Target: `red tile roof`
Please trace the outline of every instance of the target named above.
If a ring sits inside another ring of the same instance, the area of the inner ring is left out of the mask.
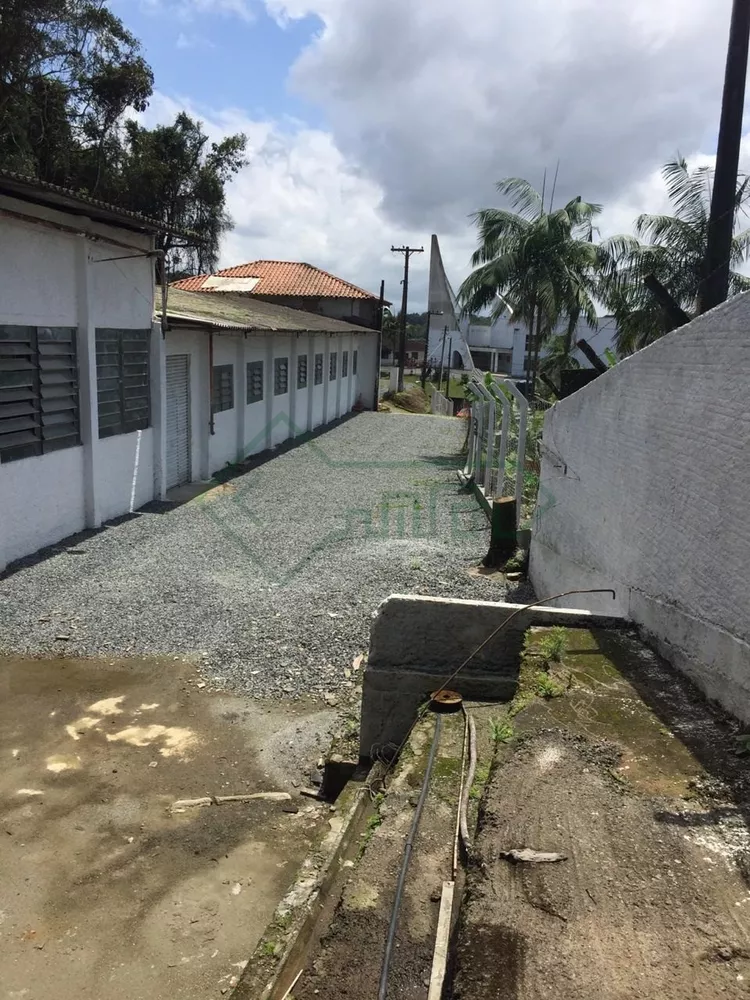
[[[204,287],[209,278],[258,278],[257,284],[248,290],[251,294],[265,296],[304,297],[331,297],[375,300],[379,297],[372,294],[347,281],[306,263],[266,260],[258,260],[249,263],[221,270],[212,275],[203,275],[182,279],[173,283],[173,287],[187,291],[200,291],[209,292],[222,291],[220,284]]]

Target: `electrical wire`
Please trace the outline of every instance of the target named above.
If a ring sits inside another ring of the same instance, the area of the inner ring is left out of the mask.
[[[378,995],[378,1000],[386,1000],[389,973],[402,896],[407,872],[412,851],[428,790],[435,757],[439,741],[442,719],[440,715],[435,714],[435,727],[430,752],[418,802],[415,811],[410,831],[406,841],[391,916],[381,972]]]
[[[490,633],[484,641],[477,646],[461,664],[443,683],[440,688],[433,693],[432,697],[433,701],[447,688],[470,661],[504,628],[518,615],[530,609],[564,597],[580,594],[587,594],[608,593],[612,595],[612,599],[616,600],[616,592],[611,588],[600,588],[596,589],[579,589],[571,590],[536,601],[518,608]]]

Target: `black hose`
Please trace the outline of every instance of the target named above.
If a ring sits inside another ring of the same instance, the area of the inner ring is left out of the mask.
[[[394,900],[381,973],[378,996],[378,1000],[386,1000],[389,971],[396,931],[403,889],[412,851],[429,785],[432,770],[438,744],[442,720],[440,714],[435,714],[435,728],[431,748],[419,798],[408,837],[406,842]]]

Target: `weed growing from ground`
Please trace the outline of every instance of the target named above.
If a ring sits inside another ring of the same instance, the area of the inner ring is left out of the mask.
[[[514,726],[506,719],[501,719],[491,718],[489,722],[492,740],[495,745],[508,743],[514,737]]]
[[[565,690],[564,686],[543,670],[536,674],[534,690],[537,695],[546,699],[558,697],[564,694]]]
[[[560,662],[568,647],[568,635],[567,631],[564,627],[558,626],[552,628],[550,632],[541,637],[537,647],[543,658],[548,662]]]

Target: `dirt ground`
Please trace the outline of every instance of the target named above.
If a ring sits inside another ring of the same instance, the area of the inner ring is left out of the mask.
[[[88,997],[115,1000],[218,1000],[229,992],[298,867],[327,824],[328,807],[299,797],[296,786],[309,783],[309,771],[327,744],[335,714],[313,705],[280,706],[208,692],[192,665],[182,660],[39,660],[7,657],[0,659],[0,993],[1,1000],[70,1000]],[[175,799],[281,790],[292,794],[291,801],[257,801],[172,810]]]
[[[747,762],[737,755],[736,726],[705,703],[691,685],[628,635],[580,632],[555,673],[566,690],[560,697],[534,700],[515,720],[517,736],[501,751],[484,798],[477,841],[477,861],[469,872],[456,952],[453,1000],[483,1000],[494,996],[515,1000],[645,1000],[747,997],[750,990],[750,891],[747,880]],[[512,864],[499,853],[521,847],[564,854],[567,860],[552,864]]]
[[[428,716],[416,729],[385,799],[362,841],[363,855],[350,870],[330,925],[293,992],[294,1000],[360,1000],[377,996],[386,939],[400,866],[433,735],[435,716]],[[425,1000],[427,996],[442,882],[451,878],[453,837],[460,770],[463,724],[458,716],[444,716],[430,789],[427,797],[405,884],[388,984],[389,999]]]

